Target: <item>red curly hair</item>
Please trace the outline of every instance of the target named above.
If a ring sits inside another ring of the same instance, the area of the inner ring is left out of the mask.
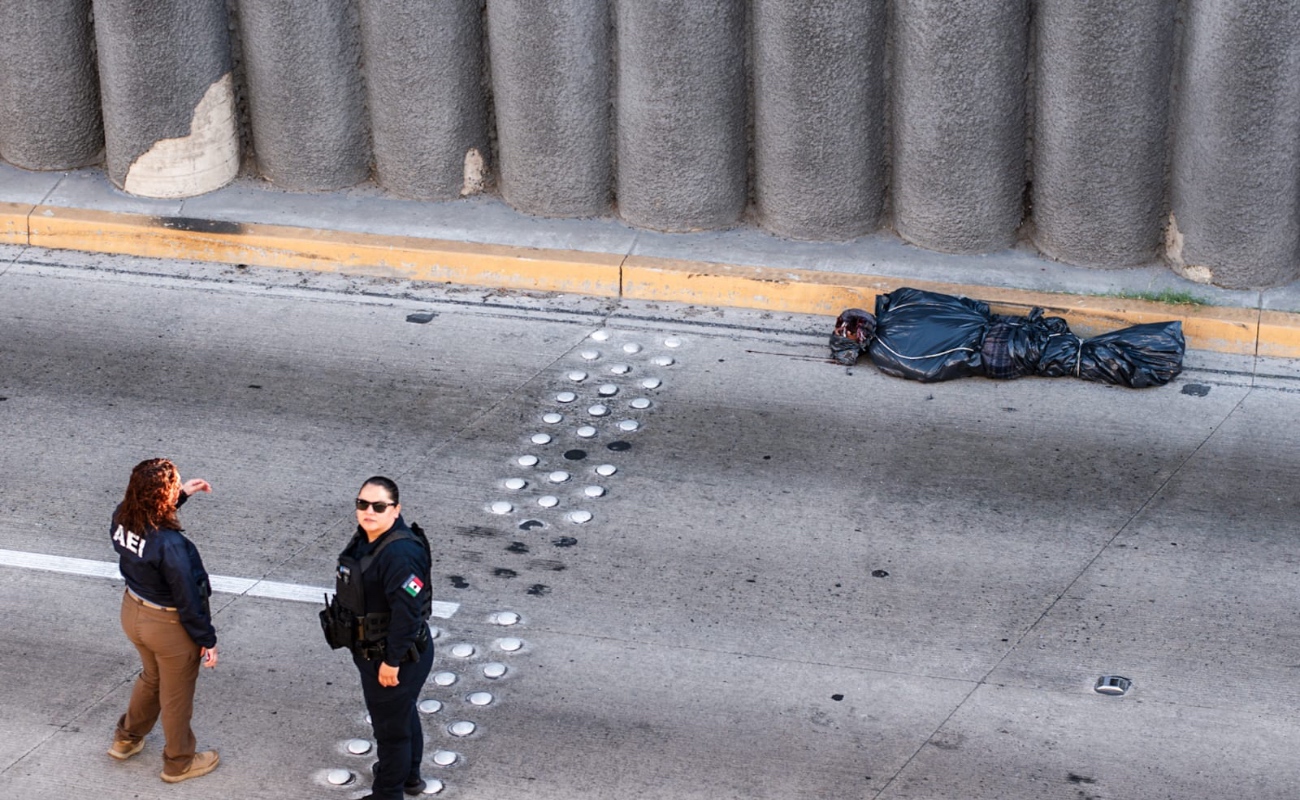
[[[144,537],[151,531],[166,528],[181,530],[176,515],[177,510],[176,501],[180,487],[179,471],[169,459],[157,458],[140,462],[133,469],[124,498],[114,516],[114,523]]]

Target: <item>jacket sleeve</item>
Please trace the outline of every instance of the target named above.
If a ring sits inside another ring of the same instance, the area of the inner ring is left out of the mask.
[[[419,637],[420,628],[426,624],[420,613],[421,604],[432,588],[424,584],[429,568],[423,549],[418,542],[406,540],[391,544],[386,550],[380,566],[385,597],[388,602],[391,615],[385,649],[385,663],[398,667],[402,659]]]
[[[185,540],[179,537],[168,537],[161,561],[161,572],[168,585],[177,608],[181,624],[196,644],[202,647],[212,647],[216,645],[216,635],[209,613],[205,608],[196,578],[206,575],[196,551],[191,554],[191,548]]]

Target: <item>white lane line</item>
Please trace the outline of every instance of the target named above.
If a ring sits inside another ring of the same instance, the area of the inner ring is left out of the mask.
[[[117,563],[0,549],[0,566],[6,566],[55,572],[59,573],[122,580]],[[262,580],[212,575],[210,581],[213,591],[238,595],[300,602],[323,603],[323,596],[333,590],[327,588]],[[432,616],[444,619],[450,619],[459,609],[459,603],[433,601]]]

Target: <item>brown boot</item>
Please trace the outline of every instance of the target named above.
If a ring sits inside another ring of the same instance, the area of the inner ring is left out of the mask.
[[[160,776],[164,782],[175,783],[208,774],[216,768],[219,762],[219,754],[215,751],[204,751],[196,754],[187,769],[182,773],[171,775],[164,772]]]
[[[145,742],[143,738],[135,742],[127,740],[115,740],[107,752],[110,756],[118,760],[126,760],[138,753],[143,749]]]

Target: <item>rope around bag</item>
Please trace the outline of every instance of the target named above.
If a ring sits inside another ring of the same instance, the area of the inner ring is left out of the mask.
[[[898,358],[904,360],[918,360],[927,359],[959,352],[979,352],[977,349],[968,347],[957,347],[936,353],[916,356],[906,356],[899,353],[891,348],[877,337],[874,339],[873,346],[879,345]]]

